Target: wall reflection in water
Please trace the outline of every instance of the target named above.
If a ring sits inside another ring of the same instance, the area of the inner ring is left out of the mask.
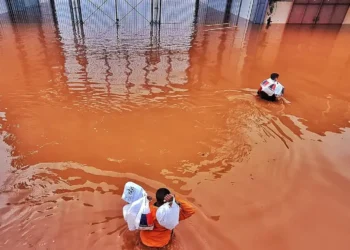
[[[226,4],[209,5],[198,1],[182,1],[180,5],[170,1],[163,1],[163,13],[155,13],[158,1],[154,1],[154,13],[148,11],[152,2],[139,4],[136,11],[124,1],[103,1],[99,2],[62,0],[58,1],[33,1],[29,6],[7,5],[7,12],[1,14],[1,44],[7,51],[3,58],[12,64],[2,78],[3,105],[8,108],[6,114],[10,121],[3,121],[3,130],[8,133],[4,140],[13,147],[11,166],[19,170],[44,162],[61,162],[72,161],[112,170],[118,160],[114,146],[123,147],[118,153],[131,156],[121,164],[125,171],[138,157],[137,164],[155,164],[161,169],[161,159],[166,155],[171,155],[171,168],[175,167],[189,177],[194,175],[198,166],[188,161],[178,168],[177,163],[183,159],[183,145],[190,147],[194,136],[200,140],[205,127],[194,134],[198,120],[185,122],[190,116],[179,113],[172,118],[155,118],[163,126],[162,138],[140,156],[137,149],[130,155],[130,148],[140,144],[124,136],[124,132],[112,130],[116,123],[121,126],[113,117],[104,117],[109,113],[128,112],[138,107],[154,108],[175,109],[199,112],[201,117],[208,104],[206,94],[199,96],[198,102],[191,100],[189,91],[224,82],[222,88],[235,82],[232,75],[240,71],[226,70],[242,60],[240,50],[245,46],[244,41],[248,26],[242,19],[240,30],[236,30],[232,25],[237,21],[234,15],[228,16],[221,10]],[[135,124],[134,116],[117,118],[125,121],[125,126],[134,125],[134,137],[149,143],[160,134],[155,127],[145,135],[142,131],[144,127],[152,127],[151,123]],[[225,140],[232,134],[221,131],[222,136],[216,140],[224,148],[240,146]],[[228,155],[238,161],[249,152],[248,146]],[[196,147],[185,154],[194,156],[196,162],[203,160]],[[215,176],[219,177],[230,169],[233,163],[229,161],[225,168],[216,170]],[[215,156],[202,171],[207,171],[215,166],[217,160]],[[83,116],[78,124],[65,118],[78,116],[81,111]],[[180,121],[172,132],[172,139],[167,137],[167,128]],[[222,98],[217,98],[209,107],[221,106]],[[181,140],[162,149],[167,140]],[[94,139],[96,131],[100,131],[98,137],[106,139],[99,142]],[[220,152],[220,162],[228,157],[224,151]],[[181,186],[184,182],[173,182],[169,179],[169,185]],[[111,129],[101,129],[98,121]],[[121,143],[117,145],[113,138],[120,138]],[[113,13],[118,2],[118,15]],[[90,156],[101,150],[101,155]],[[41,173],[42,169],[38,166],[35,170]],[[91,122],[95,124],[93,129],[89,126]],[[47,114],[54,115],[48,120]],[[78,148],[74,142],[80,142]]]
[[[226,3],[215,1],[163,1],[162,14],[159,10],[160,1],[103,1],[97,2],[70,0],[59,0],[57,1],[44,1],[40,4],[33,0],[30,6],[20,8],[16,6],[8,7],[9,13],[2,14],[2,22],[11,21],[15,32],[15,36],[18,43],[25,43],[18,29],[22,29],[21,22],[34,23],[30,28],[39,32],[46,59],[53,65],[48,65],[51,74],[59,74],[55,80],[65,81],[69,90],[75,92],[94,92],[98,96],[118,97],[114,94],[133,95],[147,95],[171,90],[169,86],[179,87],[189,82],[190,54],[198,42],[194,38],[211,31],[223,31],[223,37],[218,39],[222,44],[232,42],[235,48],[239,49],[243,45],[244,35],[246,31],[246,21],[242,20],[242,29],[234,33],[232,25],[239,20],[232,13],[228,16],[224,14]],[[52,45],[52,31],[55,32],[57,41]],[[199,25],[204,28],[200,31],[195,28]],[[56,61],[52,60],[55,52],[57,57]],[[57,65],[57,60],[65,65]],[[22,51],[24,59],[27,52]],[[221,49],[220,54],[225,52]],[[49,48],[56,45],[54,49]]]

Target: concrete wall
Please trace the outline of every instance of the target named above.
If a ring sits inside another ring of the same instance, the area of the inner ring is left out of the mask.
[[[350,8],[349,8],[346,16],[343,22],[343,24],[350,24]]]
[[[273,23],[277,23],[282,24],[287,23],[289,15],[293,5],[293,1],[284,1],[282,2],[277,2],[274,12],[271,17]],[[266,15],[265,22],[266,24],[267,17]]]

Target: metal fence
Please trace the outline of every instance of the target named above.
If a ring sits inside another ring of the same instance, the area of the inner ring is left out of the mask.
[[[48,25],[53,25],[57,28],[64,39],[98,39],[102,37],[106,40],[117,40],[120,46],[137,47],[144,47],[152,44],[158,44],[161,36],[163,43],[181,46],[190,42],[194,28],[203,26],[208,27],[234,26],[239,23],[243,0],[147,0],[0,0],[0,25],[4,23],[44,23]]]
[[[87,89],[103,87],[104,91],[110,94],[129,90],[134,84],[133,91],[142,93],[146,90],[139,83],[162,85],[169,84],[186,84],[188,76],[186,72],[191,60],[190,55],[195,49],[198,44],[206,44],[208,40],[214,39],[218,44],[232,44],[232,50],[239,49],[244,39],[244,31],[242,24],[238,30],[233,28],[239,20],[238,16],[242,2],[233,0],[229,6],[226,1],[214,0],[87,0],[23,0],[19,3],[13,4],[13,0],[0,0],[0,36],[9,37],[13,36],[18,40],[24,40],[29,29],[32,35],[40,37],[39,42],[47,43],[44,47],[53,47],[48,54],[57,52],[61,59],[61,65],[54,61],[49,68],[61,69],[61,79],[65,79],[70,90],[77,91],[76,85],[82,86]]]
[[[56,19],[62,18],[69,23],[71,18],[74,22],[78,22],[87,25],[95,25],[107,28],[115,24],[137,29],[139,25],[143,26],[143,23],[150,25],[160,24],[185,25],[189,23],[214,24],[222,24],[224,23],[237,24],[242,6],[243,0],[139,0],[0,0],[0,22],[8,21],[20,23],[21,22],[37,22],[45,20],[45,15],[57,15]],[[50,6],[53,11],[42,11],[46,6]]]

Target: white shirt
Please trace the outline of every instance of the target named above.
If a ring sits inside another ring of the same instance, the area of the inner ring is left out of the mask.
[[[261,86],[261,91],[265,92],[268,96],[272,96],[275,95],[278,97],[283,95],[284,91],[284,86],[280,83],[270,78],[265,80],[260,84]]]

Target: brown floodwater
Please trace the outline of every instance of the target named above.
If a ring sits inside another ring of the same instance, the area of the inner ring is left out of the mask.
[[[192,202],[197,210],[196,214],[176,228],[174,242],[167,249],[311,250],[349,250],[350,240],[350,90],[350,26],[284,26],[274,25],[269,28],[242,23],[238,28],[201,24],[196,27],[163,26],[151,35],[145,31],[129,34],[112,29],[107,32],[88,25],[84,28],[71,23],[47,18],[40,22],[1,22],[0,30],[0,249],[141,249],[137,233],[129,232],[123,220],[121,194],[125,182],[132,181],[142,185],[152,196],[157,188],[165,186]],[[256,87],[272,72],[278,72],[286,90],[285,98],[276,104],[256,99]]]

